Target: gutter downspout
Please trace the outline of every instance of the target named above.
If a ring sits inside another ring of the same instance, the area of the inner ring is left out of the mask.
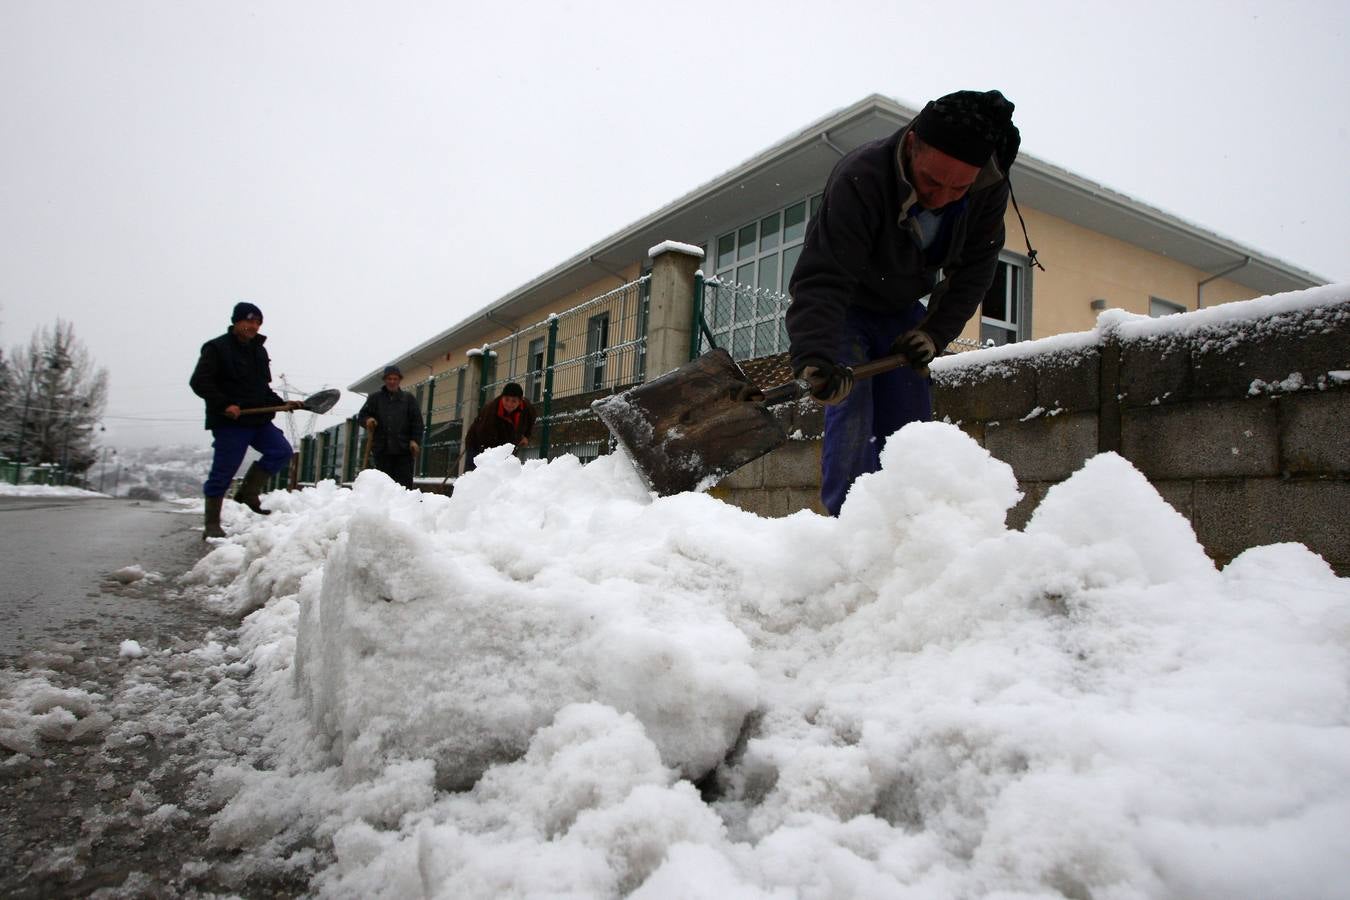
[[[841,148],[832,141],[830,139],[827,131],[821,131],[819,140],[835,152],[841,157],[846,156],[846,151]]]
[[[1197,310],[1204,308],[1203,299],[1203,289],[1206,284],[1232,273],[1250,264],[1251,260],[1251,256],[1244,256],[1242,260],[1223,270],[1199,281],[1196,290]]]

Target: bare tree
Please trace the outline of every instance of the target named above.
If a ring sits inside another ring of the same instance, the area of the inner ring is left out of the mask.
[[[18,428],[15,416],[13,397],[14,391],[14,381],[13,366],[0,347],[0,456],[8,456],[12,448]]]
[[[11,433],[0,436],[0,447],[10,456],[28,464],[51,463],[60,465],[68,472],[83,473],[94,463],[97,453],[95,446],[97,430],[106,406],[108,377],[106,368],[98,367],[84,344],[75,336],[73,324],[59,319],[53,328],[44,327],[33,333],[27,345],[14,350],[9,361],[10,385],[4,396],[5,413],[14,426]]]

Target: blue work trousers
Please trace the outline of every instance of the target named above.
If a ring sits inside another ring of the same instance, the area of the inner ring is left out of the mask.
[[[859,379],[843,402],[826,408],[822,458],[821,501],[830,515],[837,516],[849,489],[859,476],[880,470],[879,456],[887,438],[908,422],[932,420],[932,404],[929,379],[906,366],[865,379]],[[917,303],[904,313],[881,313],[855,308],[848,310],[845,326],[838,339],[835,362],[852,366],[888,355],[894,338],[918,325],[927,311]]]
[[[285,468],[292,454],[292,448],[282,431],[270,422],[256,426],[241,426],[237,425],[221,426],[212,430],[214,455],[209,475],[203,486],[203,494],[208,497],[224,496],[250,446],[261,454],[260,466],[271,475]]]

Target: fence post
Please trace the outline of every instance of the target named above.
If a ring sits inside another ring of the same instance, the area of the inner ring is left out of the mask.
[[[689,360],[695,359],[700,355],[701,339],[701,332],[704,316],[705,281],[701,268],[695,273],[694,282],[693,315],[691,324]]]
[[[653,247],[648,251],[653,261],[650,283],[646,364],[646,375],[649,380],[679,367],[690,359],[689,352],[698,334],[695,319],[696,274],[703,258],[703,251],[698,247],[672,241],[666,241]]]
[[[545,368],[539,453],[541,459],[548,460],[550,445],[550,419],[554,374],[555,354],[559,322],[557,314],[549,314],[549,325],[546,346]]]
[[[424,417],[424,428],[420,443],[421,451],[418,456],[418,477],[426,477],[428,451],[427,446],[432,428],[432,414],[434,407],[434,397],[436,380],[433,374],[428,380],[426,413]]]
[[[469,350],[466,355],[472,360],[476,358],[478,365],[468,365],[465,370],[469,378],[468,386],[464,393],[466,409],[462,420],[464,424],[461,442],[462,447],[470,424],[475,420],[482,407],[486,404],[487,368],[490,361],[488,354],[495,352],[484,347]],[[461,474],[463,465],[467,462],[465,453],[461,452],[457,464],[452,464],[455,469],[448,474],[456,475]]]

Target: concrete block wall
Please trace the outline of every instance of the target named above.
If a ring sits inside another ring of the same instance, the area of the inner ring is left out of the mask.
[[[1132,462],[1170,504],[1189,519],[1206,551],[1222,565],[1248,547],[1286,541],[1305,543],[1343,575],[1350,575],[1350,301],[1344,289],[1321,288],[1156,320],[1106,316],[1095,332],[944,359],[933,368],[936,418],[953,422],[1016,472],[1024,497],[1009,513],[1009,527],[1022,528],[1046,492],[1098,452],[1115,451]],[[820,411],[802,403],[784,414],[799,438],[726,479],[714,493],[763,515],[782,515],[807,507],[818,511]]]

